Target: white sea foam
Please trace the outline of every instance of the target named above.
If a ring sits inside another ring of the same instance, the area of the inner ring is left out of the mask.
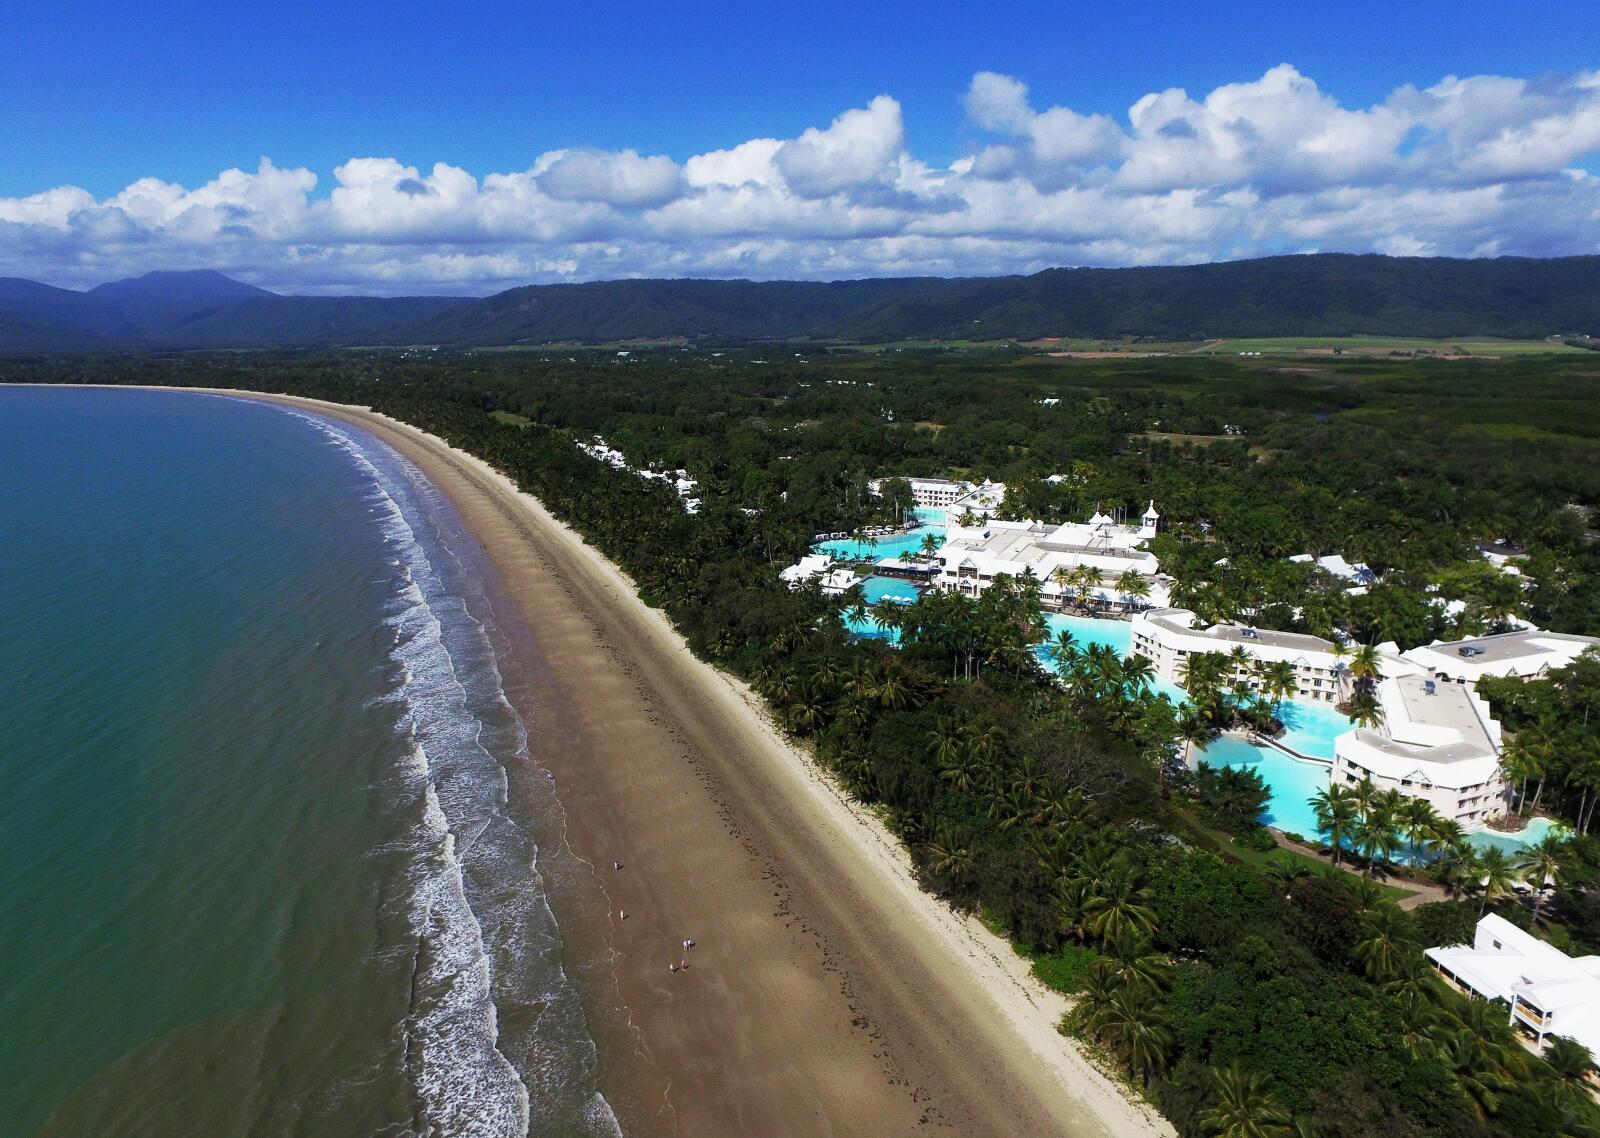
[[[397,734],[408,744],[398,773],[418,802],[412,890],[406,904],[416,940],[410,1016],[405,1026],[407,1060],[418,1097],[420,1131],[443,1135],[621,1134],[608,1102],[593,1089],[595,1054],[576,992],[559,962],[560,935],[536,872],[537,847],[531,835],[507,814],[508,772],[495,753],[526,756],[526,730],[507,702],[487,632],[460,595],[448,588],[416,532],[430,524],[419,500],[430,487],[412,467],[332,422],[301,414],[372,477],[377,513],[399,569],[392,623],[396,634],[391,655],[399,672]],[[529,1025],[507,1039],[499,1031],[496,1001],[514,1000]]]

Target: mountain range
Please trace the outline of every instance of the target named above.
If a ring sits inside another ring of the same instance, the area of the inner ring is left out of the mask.
[[[1032,275],[986,278],[892,278],[829,282],[718,280],[626,280],[516,288],[486,298],[281,296],[211,271],[154,272],[79,292],[17,278],[0,278],[0,350],[12,353],[429,344],[475,346],[683,338],[723,343],[805,339],[849,343],[920,339],[1028,339],[1053,336],[1177,339],[1358,334],[1440,337],[1476,335],[1521,338],[1600,333],[1600,257],[1459,259],[1316,254],[1172,267],[1046,270]]]

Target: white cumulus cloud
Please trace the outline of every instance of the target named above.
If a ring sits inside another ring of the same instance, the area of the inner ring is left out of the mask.
[[[524,283],[647,275],[829,278],[866,275],[1027,272],[1054,265],[1183,263],[1272,253],[1335,250],[1461,256],[1600,253],[1600,71],[1542,77],[1452,76],[1401,86],[1371,106],[1347,106],[1288,63],[1200,95],[1173,88],[1143,93],[1120,113],[1036,104],[1022,77],[979,71],[960,95],[971,132],[972,149],[949,164],[930,164],[911,152],[902,104],[886,93],[792,137],[757,137],[684,158],[586,148],[547,151],[520,171],[474,173],[443,161],[425,169],[383,156],[353,157],[325,174],[262,159],[255,170],[230,169],[193,188],[151,177],[102,198],[70,185],[0,200],[0,273],[80,287],[154,268],[215,267],[288,292],[484,293]]]

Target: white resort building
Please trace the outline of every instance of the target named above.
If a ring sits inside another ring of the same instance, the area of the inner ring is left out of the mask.
[[[1006,491],[1006,484],[987,481],[978,483],[962,480],[911,477],[904,480],[910,485],[915,506],[925,509],[945,509],[952,522],[966,511],[981,516],[989,516],[1003,503]],[[867,484],[869,494],[879,496],[886,478],[877,478]]]
[[[828,554],[807,554],[796,563],[783,569],[779,575],[791,590],[799,589],[813,580],[819,581],[822,592],[825,596],[835,596],[843,594],[857,582],[858,578],[850,568],[833,568],[832,559]]]
[[[1484,676],[1534,678],[1568,665],[1589,649],[1600,647],[1600,638],[1550,632],[1533,628],[1449,642],[1439,641],[1404,652],[1401,657],[1438,679],[1471,684]]]
[[[1191,656],[1206,653],[1230,653],[1242,646],[1253,661],[1286,662],[1295,665],[1299,699],[1331,704],[1339,702],[1339,670],[1332,643],[1312,635],[1265,630],[1237,624],[1203,625],[1192,611],[1184,609],[1162,609],[1135,615],[1132,621],[1132,650],[1152,661],[1159,676],[1178,685],[1184,679],[1184,662]],[[1252,678],[1246,669],[1235,665],[1230,679],[1249,682]]]
[[[1569,1038],[1586,1047],[1593,1055],[1600,1056],[1600,956],[1587,956],[1575,959],[1492,913],[1479,920],[1472,945],[1442,946],[1426,949],[1426,955],[1445,978],[1465,992],[1484,999],[1502,1001],[1507,1005],[1509,1022],[1533,1035],[1538,1048],[1554,1035]]]
[[[1350,786],[1369,778],[1380,791],[1396,790],[1409,797],[1426,799],[1441,818],[1455,820],[1466,831],[1478,830],[1508,809],[1509,791],[1501,767],[1501,729],[1484,700],[1466,686],[1439,682],[1417,674],[1385,677],[1375,688],[1383,719],[1376,728],[1355,728],[1335,738],[1332,784]]]
[[[1509,791],[1500,767],[1501,731],[1486,702],[1467,686],[1431,680],[1421,668],[1399,655],[1394,644],[1379,645],[1385,676],[1374,689],[1383,718],[1375,728],[1351,728],[1333,739],[1332,785],[1353,785],[1369,778],[1380,789],[1427,800],[1441,817],[1455,820],[1467,831],[1480,829],[1507,810]],[[1190,610],[1173,609],[1139,614],[1132,619],[1131,650],[1150,659],[1163,679],[1182,684],[1185,659],[1201,653],[1231,654],[1242,647],[1249,661],[1232,665],[1231,680],[1254,683],[1249,666],[1258,661],[1291,663],[1296,673],[1299,699],[1329,705],[1340,701],[1342,664],[1329,641],[1310,635],[1256,629],[1234,624],[1202,625]]]
[[[1059,579],[1086,566],[1099,575],[1088,596],[1109,605],[1166,605],[1169,601],[1171,580],[1160,574],[1156,557],[1142,546],[1157,532],[1159,517],[1152,504],[1137,526],[1125,525],[1098,511],[1087,522],[1050,526],[1031,521],[987,521],[971,526],[960,526],[957,511],[952,508],[945,543],[938,554],[939,568],[934,585],[973,596],[984,592],[1002,575],[1019,577],[1030,574],[1040,581],[1044,603],[1057,608],[1080,593],[1074,584]],[[1145,580],[1145,596],[1123,596],[1117,580],[1130,569]]]

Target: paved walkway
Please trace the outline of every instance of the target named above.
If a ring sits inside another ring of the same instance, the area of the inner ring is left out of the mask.
[[[1409,910],[1425,903],[1448,900],[1443,888],[1433,884],[1408,878],[1396,879],[1377,877],[1380,883],[1410,891],[1414,894],[1398,901],[1400,908]],[[1326,865],[1333,866],[1331,856],[1313,848],[1290,840],[1280,832],[1269,828],[1279,848],[1316,860]],[[1360,874],[1350,869],[1347,864],[1342,863],[1337,867],[1356,876]]]

